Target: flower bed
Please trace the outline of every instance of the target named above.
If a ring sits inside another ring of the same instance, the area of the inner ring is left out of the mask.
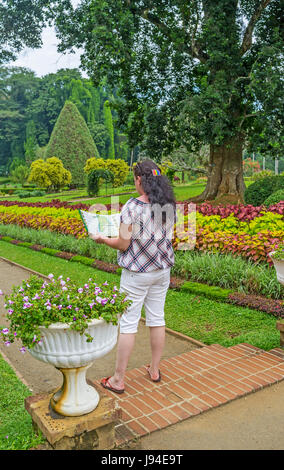
[[[196,235],[196,242],[195,247],[197,250],[204,251],[236,254],[248,259],[251,259],[256,262],[261,261],[267,262],[272,266],[272,261],[269,256],[269,253],[279,246],[279,245],[283,240],[283,231],[272,233],[259,233],[253,236],[243,233],[233,234],[235,233],[213,232],[207,229],[200,229]],[[180,244],[187,237],[183,238],[175,238],[173,245],[176,250]]]
[[[195,246],[196,250],[236,254],[254,261],[267,261],[270,265],[272,262],[268,254],[277,248],[284,238],[284,223],[283,219],[284,209],[284,201],[267,208],[263,206],[255,207],[250,205],[220,206],[214,207],[206,203],[196,206],[196,241]],[[84,238],[88,236],[80,217],[78,209],[89,210],[90,204],[79,204],[73,205],[56,200],[50,202],[36,203],[9,201],[0,202],[0,224],[15,224],[21,227],[44,229],[67,235],[71,235],[78,239]],[[178,202],[182,217],[183,226],[181,230],[179,225],[175,227],[173,238],[174,249],[182,249],[182,243],[189,241],[188,228],[190,206],[186,203]],[[110,211],[110,205],[105,205],[106,209]]]
[[[47,215],[43,216],[35,214],[21,214],[16,212],[14,213],[0,213],[0,223],[5,225],[10,224],[15,224],[21,227],[24,227],[38,229],[44,229],[68,235],[72,235],[77,238],[87,238],[87,233],[81,220],[79,217],[68,218],[62,217],[53,217]]]

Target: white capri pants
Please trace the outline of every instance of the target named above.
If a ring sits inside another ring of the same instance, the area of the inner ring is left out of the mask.
[[[164,313],[164,306],[167,292],[170,282],[170,275],[171,267],[165,269],[161,269],[149,272],[135,272],[123,268],[120,283],[120,292],[127,292],[127,299],[132,301],[132,303],[121,317],[120,322],[120,333],[137,333],[138,325],[141,315],[141,310],[144,303],[146,318],[146,326],[152,327],[159,326],[165,326]]]

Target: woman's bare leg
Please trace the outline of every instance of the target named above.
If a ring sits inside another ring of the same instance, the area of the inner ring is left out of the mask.
[[[118,389],[124,389],[124,378],[130,356],[133,349],[135,343],[136,333],[121,333],[119,336],[117,351],[116,365],[114,374],[109,380],[110,385]]]
[[[152,379],[156,380],[159,376],[159,366],[165,342],[165,326],[159,326],[155,327],[150,327],[150,342],[152,354],[152,359],[149,370]]]

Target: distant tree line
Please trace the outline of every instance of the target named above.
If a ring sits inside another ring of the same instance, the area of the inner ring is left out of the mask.
[[[74,103],[87,124],[98,151],[98,156],[105,158],[119,158],[130,162],[131,155],[126,137],[115,126],[115,111],[111,110],[110,103],[116,92],[108,89],[107,84],[103,84],[96,88],[89,79],[83,78],[79,69],[61,69],[56,73],[52,73],[38,78],[34,72],[25,68],[2,66],[0,70],[0,171],[7,171],[14,160],[20,160],[29,164],[39,158],[43,158],[53,129],[66,101],[70,101]]]

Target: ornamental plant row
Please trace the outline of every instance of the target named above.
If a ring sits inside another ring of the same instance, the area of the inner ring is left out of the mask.
[[[269,253],[277,248],[283,241],[283,232],[267,233],[259,233],[253,236],[243,233],[237,234],[221,232],[211,232],[207,229],[200,229],[196,234],[195,248],[200,251],[216,253],[229,253],[233,255],[238,255],[244,258],[253,260],[255,262],[268,262],[269,265],[274,264],[269,256]],[[174,238],[173,246],[175,250],[181,245],[183,241],[187,241],[188,237],[182,238]]]
[[[257,217],[253,219],[242,220],[231,214],[227,217],[223,218],[219,215],[204,215],[198,212],[194,213],[194,216],[193,223],[196,218],[196,227],[198,231],[201,228],[206,228],[213,232],[218,231],[236,233],[244,232],[253,235],[265,231],[274,232],[283,231],[284,238],[284,222],[282,214],[267,212],[263,212],[262,216]],[[69,208],[39,207],[23,207],[16,205],[5,207],[0,205],[0,215],[2,223],[16,223],[17,217],[23,224],[23,220],[31,220],[32,216],[39,218],[43,221],[46,219],[45,227],[50,222],[58,218],[62,219],[72,219],[72,224],[74,219],[81,220],[78,210],[74,211]],[[192,217],[179,212],[178,224],[182,223],[186,228],[189,222],[192,223]]]
[[[209,203],[198,204],[196,207],[197,212],[206,216],[217,215],[222,218],[226,218],[232,214],[240,220],[252,220],[256,217],[262,216],[264,212],[272,212],[277,214],[284,215],[284,201],[280,201],[279,203],[271,205],[270,207],[263,206],[241,205],[243,204],[235,205],[229,205],[225,206],[219,205],[215,207]],[[41,207],[39,208],[51,207],[59,209],[63,208],[71,210],[88,210],[91,204],[80,203],[76,204],[71,204],[65,201],[62,201],[55,199],[48,202],[34,202],[12,201],[1,201],[0,205],[6,207],[16,205],[20,207]],[[185,201],[177,201],[177,203],[183,210],[186,216],[191,209],[189,202]],[[111,209],[111,204],[106,204],[107,211]],[[119,204],[120,209],[123,204]]]

